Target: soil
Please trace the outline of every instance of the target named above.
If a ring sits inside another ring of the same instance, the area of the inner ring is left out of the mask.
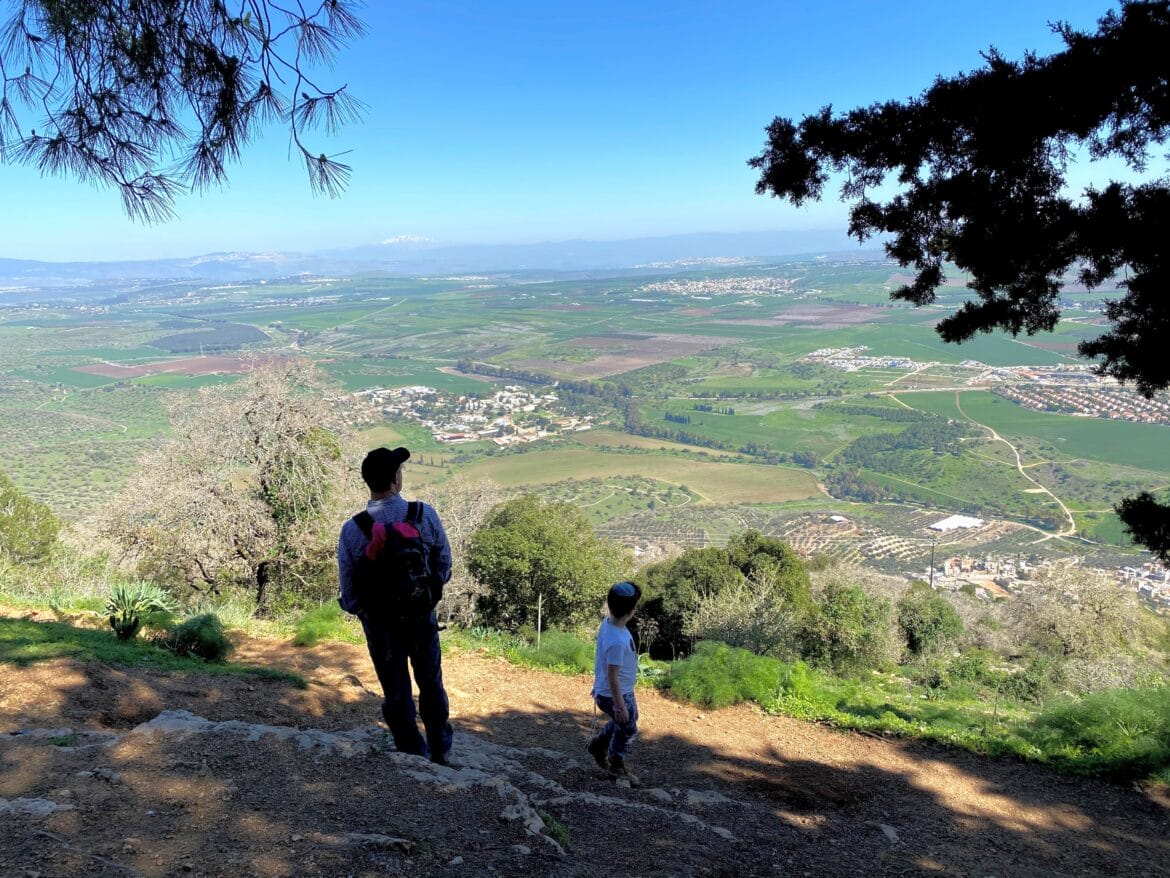
[[[215,355],[163,360],[129,366],[108,362],[85,366],[75,367],[75,371],[118,379],[125,379],[171,373],[189,376],[198,376],[212,374],[234,374],[243,372],[253,367],[253,361],[237,356]],[[279,357],[262,357],[261,361],[279,361]]]
[[[284,642],[242,638],[234,660],[300,672],[310,681],[307,688],[255,676],[180,675],[55,659],[23,667],[0,667],[0,876],[293,876],[374,875],[939,876],[1170,875],[1170,808],[1158,794],[916,743],[875,738],[765,714],[746,706],[706,712],[640,689],[641,732],[628,762],[641,784],[632,789],[600,773],[583,747],[596,718],[589,699],[590,680],[518,668],[486,654],[448,651],[443,663],[457,737],[450,769],[394,752],[379,725],[377,680],[363,648],[337,642],[301,649]]]

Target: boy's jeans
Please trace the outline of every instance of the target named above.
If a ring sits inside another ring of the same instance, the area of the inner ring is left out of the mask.
[[[633,693],[627,693],[622,696],[628,713],[628,722],[619,724],[614,717],[614,699],[608,696],[600,695],[596,696],[596,703],[599,709],[610,718],[598,736],[600,740],[607,741],[610,758],[624,759],[628,751],[630,741],[637,733],[638,707]]]

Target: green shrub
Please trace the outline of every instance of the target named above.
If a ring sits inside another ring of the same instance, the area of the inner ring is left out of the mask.
[[[750,580],[745,579],[732,583],[720,593],[703,598],[689,615],[684,630],[698,641],[707,640],[721,642],[759,654],[785,659],[793,656],[798,638],[797,615],[794,602],[787,596],[778,579],[765,570]]]
[[[843,580],[833,580],[825,587],[820,603],[802,619],[800,635],[802,656],[811,662],[845,673],[881,667],[889,663],[900,648],[896,646],[892,608],[888,600],[868,594],[863,588]]]
[[[991,667],[991,662],[993,655],[985,650],[971,649],[955,657],[948,663],[947,670],[948,675],[953,679],[969,683],[994,685],[996,681],[994,672]]]
[[[691,656],[672,665],[663,686],[678,697],[712,709],[746,701],[753,701],[763,705],[771,704],[793,680],[790,666],[776,659],[761,656],[717,642],[700,642]]]
[[[1023,671],[1003,674],[999,690],[1009,697],[1021,702],[1039,703],[1052,691],[1062,676],[1060,663],[1049,656],[1039,653],[1032,657]]]
[[[6,474],[0,471],[0,559],[19,564],[39,564],[49,559],[57,542],[60,525],[50,507],[25,495]]]
[[[223,662],[233,648],[218,617],[211,613],[204,613],[188,619],[170,629],[156,641],[160,646],[180,656],[196,655],[210,662]]]
[[[538,613],[543,625],[572,625],[592,617],[603,603],[610,584],[620,578],[629,562],[621,545],[598,537],[580,509],[565,502],[548,503],[529,493],[497,505],[472,536],[466,554],[467,568],[483,591],[477,604],[478,618],[488,624],[512,630],[537,621]]]
[[[928,690],[927,696],[932,692],[949,689],[954,682],[947,665],[936,659],[919,659],[905,666],[904,673],[910,680]]]
[[[132,584],[117,584],[113,586],[105,608],[109,616],[109,623],[120,641],[133,639],[144,624],[165,627],[177,607],[173,599],[153,583],[140,582]]]
[[[293,643],[298,646],[312,646],[323,640],[338,640],[345,639],[346,630],[340,607],[332,602],[320,606],[305,613],[296,621]]]
[[[1057,762],[1075,770],[1106,774],[1119,779],[1166,775],[1170,770],[1170,688],[1146,688],[1142,689],[1118,689],[1089,695],[1078,701],[1063,701],[1043,712],[1035,722],[1032,734],[1036,743]]]
[[[916,655],[939,649],[955,639],[963,630],[962,621],[957,611],[946,598],[926,588],[914,588],[899,601],[897,609],[897,619],[911,652]]]
[[[739,645],[761,652],[782,652],[791,640],[791,617],[805,612],[810,602],[808,573],[796,554],[783,542],[750,529],[732,536],[725,548],[714,546],[688,549],[675,558],[651,564],[639,572],[636,581],[645,591],[638,618],[653,623],[654,635],[640,646],[656,659],[674,659],[689,652],[694,640],[734,641]]]

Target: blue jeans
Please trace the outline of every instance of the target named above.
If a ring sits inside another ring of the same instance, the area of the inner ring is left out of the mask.
[[[443,757],[450,750],[453,732],[449,722],[449,705],[442,679],[440,645],[436,620],[433,612],[428,619],[371,619],[364,615],[360,616],[372,661],[384,694],[382,713],[399,751],[417,755]],[[418,729],[408,661],[419,689],[418,708],[426,733],[425,741]]]
[[[606,741],[610,758],[624,759],[628,751],[630,742],[637,733],[638,707],[633,693],[627,693],[622,696],[628,715],[628,721],[620,724],[614,716],[614,699],[608,696],[598,695],[595,700],[598,708],[610,718],[598,736],[598,739]]]

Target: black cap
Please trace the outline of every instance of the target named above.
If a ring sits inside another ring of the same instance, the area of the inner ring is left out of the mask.
[[[383,491],[389,488],[396,476],[402,463],[410,458],[410,451],[404,447],[398,447],[392,450],[384,447],[372,449],[365,457],[361,465],[361,475],[363,480],[372,491]]]

